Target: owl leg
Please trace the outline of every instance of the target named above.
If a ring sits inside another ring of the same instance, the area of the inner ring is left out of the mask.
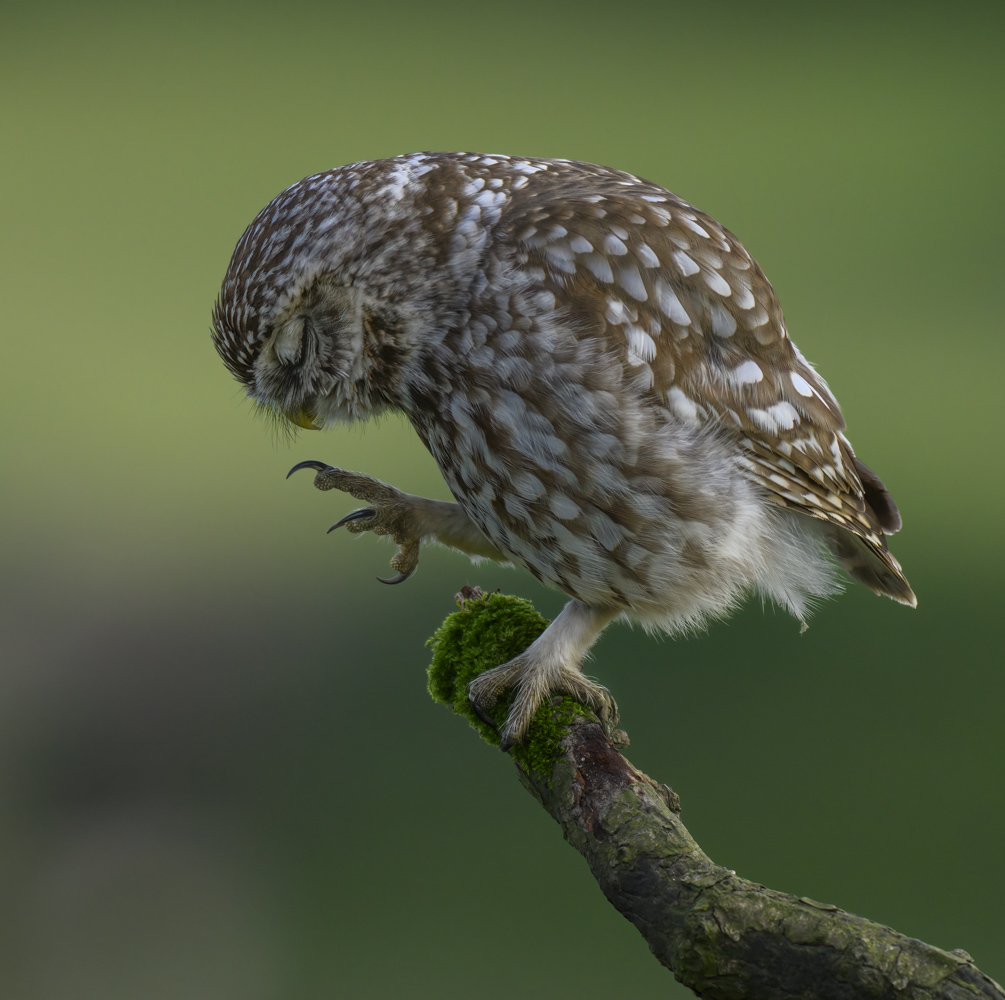
[[[370,505],[344,516],[329,531],[344,526],[352,533],[372,532],[377,535],[389,535],[399,547],[390,564],[397,574],[391,579],[378,578],[382,582],[392,584],[401,583],[417,569],[421,541],[434,541],[459,550],[470,556],[506,562],[508,558],[494,547],[456,503],[432,500],[408,494],[365,474],[336,468],[317,461],[308,461],[297,464],[287,476],[304,467],[316,470],[314,485],[323,492],[334,488]]]
[[[584,657],[603,630],[618,613],[615,609],[593,608],[573,599],[530,647],[511,661],[480,674],[469,686],[469,699],[478,714],[488,713],[505,689],[515,689],[515,698],[500,735],[500,749],[508,750],[522,739],[532,718],[541,704],[551,693],[566,694],[595,711],[607,728],[614,729],[618,715],[616,703],[606,688],[585,676],[581,670]]]

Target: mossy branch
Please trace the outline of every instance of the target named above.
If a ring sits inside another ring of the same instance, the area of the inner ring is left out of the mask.
[[[525,740],[512,751],[521,781],[561,826],[568,841],[584,856],[608,900],[639,929],[656,958],[699,996],[727,1000],[911,998],[915,1000],[1005,998],[1002,988],[978,970],[964,951],[947,952],[832,906],[765,888],[711,862],[681,823],[679,800],[672,790],[638,771],[611,742],[589,710],[566,699],[542,707]],[[435,654],[429,670],[430,694],[467,719],[489,743],[499,743],[495,732],[470,711],[465,690],[473,676],[520,653],[548,624],[526,600],[496,594],[486,596],[467,588],[459,595],[461,610],[449,616],[430,642]],[[498,706],[500,720],[507,706]]]

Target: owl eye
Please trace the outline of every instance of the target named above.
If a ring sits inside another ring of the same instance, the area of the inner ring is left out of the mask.
[[[305,316],[295,316],[286,322],[276,335],[273,347],[278,362],[283,365],[292,365],[297,363],[301,358],[303,347],[303,341],[309,330],[310,324],[309,318]]]

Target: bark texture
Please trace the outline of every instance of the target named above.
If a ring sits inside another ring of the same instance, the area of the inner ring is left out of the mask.
[[[567,700],[542,709],[526,741],[512,751],[520,779],[562,828],[568,842],[583,855],[608,900],[639,929],[656,958],[697,995],[718,1000],[757,1000],[910,998],[914,1000],[1005,1000],[1005,991],[980,971],[964,951],[945,951],[829,905],[767,889],[711,862],[681,823],[676,793],[637,770],[611,741],[594,718]],[[461,593],[462,610],[448,620],[431,642],[435,652],[429,684],[434,697],[466,715],[464,693],[471,676],[501,662],[497,640],[524,646],[543,623],[526,601],[468,590]],[[483,723],[473,720],[484,736],[491,737]]]

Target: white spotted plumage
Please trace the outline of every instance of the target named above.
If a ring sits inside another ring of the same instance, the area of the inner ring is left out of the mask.
[[[260,213],[236,247],[214,315],[214,337],[222,357],[256,400],[302,422],[324,425],[393,408],[405,414],[433,453],[463,514],[500,553],[595,612],[595,632],[616,613],[671,632],[723,613],[752,589],[803,617],[810,599],[836,589],[827,548],[850,573],[878,592],[912,605],[915,597],[882,537],[901,526],[895,506],[879,480],[855,456],[845,437],[841,410],[826,385],[790,341],[773,289],[741,243],[718,223],[661,187],[622,172],[582,163],[491,155],[429,153],[356,164],[307,178],[284,192]]]

